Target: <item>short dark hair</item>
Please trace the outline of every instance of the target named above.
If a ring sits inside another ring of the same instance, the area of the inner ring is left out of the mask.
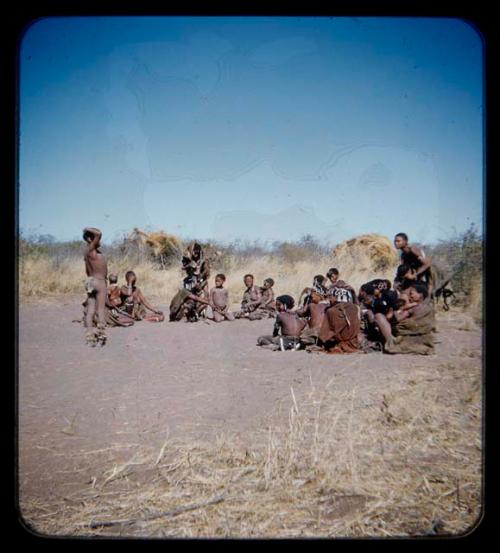
[[[374,294],[375,290],[375,286],[371,283],[366,283],[361,286],[361,290],[365,292],[367,294],[371,296]]]
[[[130,270],[126,272],[125,276],[126,280],[129,276],[136,276],[136,274],[132,271]]]
[[[392,283],[391,281],[387,279],[383,279],[383,281],[386,285],[387,286],[387,290],[390,290],[392,287]]]
[[[418,293],[422,295],[424,299],[428,297],[428,291],[427,287],[423,284],[417,284],[419,283],[411,285],[411,288],[414,288],[417,292]]]
[[[408,241],[408,235],[405,233],[404,233],[400,232],[402,233],[398,233],[395,235],[395,239],[396,237],[400,237],[403,238],[407,243]]]
[[[252,277],[250,278],[254,279],[254,275],[252,274],[246,274],[244,277],[245,280],[247,277]]]
[[[329,277],[333,274],[337,275],[338,277],[339,273],[339,272],[337,268],[330,268],[327,273],[327,277]]]
[[[396,276],[397,280],[402,280],[407,273],[411,270],[410,266],[406,264],[402,264],[397,267]]]
[[[221,280],[225,281],[226,280],[226,276],[224,274],[220,273],[215,276],[215,278],[223,279]]]
[[[319,282],[321,284],[325,280],[325,276],[320,274],[319,275],[315,275],[313,279],[313,282]]]
[[[113,274],[109,274],[108,279],[110,283],[116,283],[118,279],[117,275],[112,273]]]
[[[289,309],[293,308],[293,307],[295,303],[293,298],[289,295],[282,295],[278,297],[277,296],[276,301],[283,304],[284,305]]]
[[[273,279],[269,277],[264,280],[264,283],[269,283],[271,287],[274,286],[274,281]]]

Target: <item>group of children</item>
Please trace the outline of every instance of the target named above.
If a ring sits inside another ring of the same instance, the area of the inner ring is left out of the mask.
[[[388,353],[431,353],[435,344],[431,334],[435,329],[433,301],[433,284],[431,259],[426,257],[418,247],[408,245],[408,236],[401,232],[394,238],[394,245],[401,253],[401,263],[395,276],[394,284],[385,279],[375,279],[362,285],[358,293],[340,277],[337,268],[330,268],[325,276],[316,275],[311,286],[304,289],[296,306],[294,298],[287,294],[275,298],[273,278],[266,278],[261,286],[254,285],[254,275],[246,274],[243,279],[245,287],[239,311],[230,311],[228,290],[224,287],[226,277],[221,272],[215,276],[215,286],[209,288],[210,265],[201,245],[195,242],[188,247],[182,257],[182,268],[186,274],[181,287],[172,299],[169,309],[169,320],[194,322],[202,318],[219,322],[245,318],[251,321],[268,318],[275,318],[272,334],[258,337],[257,345],[277,350],[302,349],[332,353],[347,353],[378,350]],[[163,313],[151,305],[137,286],[137,278],[132,270],[125,274],[126,284],[119,286],[116,275],[109,274],[109,286],[106,288],[107,270],[105,260],[99,248],[101,234],[97,229],[85,228],[84,239],[88,245],[85,257],[87,276],[87,298],[84,304],[88,344],[106,343],[104,326],[131,326],[136,320],[164,321]]]

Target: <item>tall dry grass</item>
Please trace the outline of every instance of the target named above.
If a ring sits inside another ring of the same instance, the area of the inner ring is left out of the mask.
[[[331,266],[340,270],[340,277],[357,289],[366,281],[376,277],[392,279],[397,265],[397,256],[388,239],[377,235],[370,235],[354,239],[355,244],[347,248],[343,242],[330,254],[288,247],[269,253],[260,252],[247,255],[240,253],[228,253],[213,263],[210,283],[213,287],[215,274],[222,271],[226,274],[226,285],[232,304],[239,304],[244,289],[243,278],[246,273],[254,274],[256,284],[262,284],[264,279],[270,277],[275,280],[275,294],[291,294],[297,301],[304,287],[311,286],[315,274],[325,274]],[[83,258],[74,253],[63,259],[45,252],[20,255],[19,261],[19,292],[21,301],[34,298],[69,293],[83,293],[83,282],[85,278]],[[134,270],[138,278],[138,284],[147,296],[167,304],[181,285],[184,274],[180,269],[180,262],[161,270],[157,263],[143,255],[136,256],[114,250],[108,257],[108,272],[118,274],[121,282],[127,270]]]
[[[325,387],[317,388],[310,378],[311,388],[298,398],[292,388],[279,409],[243,442],[230,436],[221,436],[212,443],[179,442],[167,439],[159,450],[147,450],[142,444],[125,463],[110,465],[95,474],[93,481],[58,504],[45,506],[28,499],[21,504],[22,517],[38,532],[49,535],[86,536],[281,538],[294,537],[369,537],[441,535],[459,535],[471,530],[478,521],[481,510],[481,381],[479,360],[471,358],[459,365],[415,365],[411,373],[365,384],[359,381],[351,389],[337,388],[334,377]]]

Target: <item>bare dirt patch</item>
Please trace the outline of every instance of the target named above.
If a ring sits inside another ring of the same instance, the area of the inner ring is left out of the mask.
[[[438,506],[454,493],[454,510],[447,518],[448,531],[462,531],[474,521],[480,501],[480,481],[460,477],[459,470],[481,472],[481,330],[464,314],[452,313],[440,315],[435,356],[356,354],[341,356],[296,352],[274,352],[256,347],[256,337],[271,332],[272,320],[213,323],[138,323],[130,328],[108,329],[108,345],[96,350],[85,346],[82,325],[70,322],[81,315],[78,297],[59,301],[21,305],[19,311],[19,352],[18,381],[19,491],[22,517],[37,530],[47,534],[192,536],[375,535],[425,532],[437,517]],[[414,489],[429,494],[430,515],[423,520],[417,505],[425,505],[425,496],[406,506],[406,524],[395,524],[399,489],[403,490],[405,463],[414,468],[433,467]],[[362,456],[369,447],[381,481],[394,488],[394,506],[380,515],[382,497],[366,479],[372,469]],[[106,527],[92,526],[91,521],[128,518],[137,522]],[[214,501],[228,487],[242,490],[238,499]],[[250,515],[243,507],[259,499],[271,505]],[[334,484],[324,461],[334,457],[339,480]],[[167,522],[150,514],[182,508]],[[418,430],[418,444],[404,440]],[[163,495],[152,496],[151,484],[162,490]],[[446,450],[446,440],[453,441],[453,450]],[[335,444],[336,454],[324,447]],[[373,513],[369,523],[362,513]]]

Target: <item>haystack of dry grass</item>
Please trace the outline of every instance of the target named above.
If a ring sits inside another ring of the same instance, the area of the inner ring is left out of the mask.
[[[393,269],[398,262],[398,255],[391,241],[385,236],[377,234],[364,234],[345,241],[337,245],[333,251],[333,258],[340,263],[355,263],[360,270],[364,270],[375,273],[389,269]]]
[[[135,227],[125,240],[126,244],[134,244],[140,248],[149,250],[152,255],[153,259],[165,261],[170,258],[180,258],[183,247],[183,243],[176,236],[160,231],[147,233]]]

